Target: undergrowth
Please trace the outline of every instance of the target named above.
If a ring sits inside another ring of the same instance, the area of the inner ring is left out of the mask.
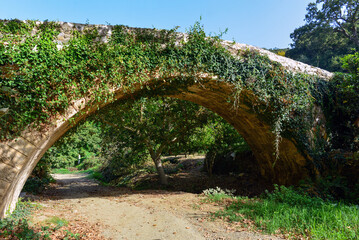
[[[33,210],[40,207],[30,202],[24,201],[20,199],[13,213],[8,217],[4,219],[0,220],[0,233],[1,239],[46,239],[46,236],[38,232],[34,228],[30,227],[27,219]]]
[[[298,239],[302,237],[313,239],[358,239],[359,235],[359,207],[355,205],[346,204],[342,202],[327,201],[317,197],[311,197],[304,193],[282,186],[281,187],[276,186],[273,192],[267,192],[258,198],[234,197],[232,201],[222,210],[215,212],[214,216],[226,219],[231,222],[242,222],[244,226],[248,223],[248,219],[252,221],[256,228],[271,234],[283,234],[292,239]],[[219,198],[224,199],[223,193],[215,194],[207,194],[208,199],[215,199],[217,195],[223,195]]]
[[[45,221],[46,226],[36,226],[32,224],[29,220],[31,213],[35,210],[40,208],[40,205],[33,203],[29,201],[23,201],[20,199],[17,204],[15,209],[10,216],[4,219],[0,219],[0,239],[23,240],[44,240],[51,239],[50,237],[54,232],[58,231],[63,227],[68,225],[68,222],[64,219],[55,216]],[[64,230],[63,238],[60,239],[74,240],[81,239],[81,235],[67,230]]]

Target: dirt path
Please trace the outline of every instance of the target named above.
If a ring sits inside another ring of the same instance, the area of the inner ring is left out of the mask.
[[[209,212],[214,212],[218,207],[211,204],[203,203],[198,195],[184,192],[169,192],[160,190],[134,191],[124,188],[115,188],[102,186],[87,178],[85,174],[55,174],[53,178],[57,179],[57,184],[45,192],[38,202],[44,207],[35,213],[33,221],[40,224],[55,216],[66,219],[72,226],[77,224],[83,228],[89,228],[84,232],[89,232],[87,239],[101,239],[101,237],[95,237],[97,233],[106,239],[125,239],[132,240],[139,239],[143,240],[150,239],[222,239],[279,239],[272,236],[268,236],[242,231],[219,220],[214,221],[209,219]]]

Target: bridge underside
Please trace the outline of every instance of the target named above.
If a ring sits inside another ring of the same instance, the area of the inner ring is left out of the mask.
[[[277,161],[274,152],[274,143],[275,137],[268,124],[264,123],[250,105],[250,101],[253,97],[250,92],[243,91],[238,106],[234,109],[233,102],[233,86],[225,82],[218,81],[214,78],[203,79],[202,84],[195,84],[177,92],[173,93],[167,96],[190,101],[206,107],[221,116],[232,125],[244,138],[251,148],[257,160],[261,175],[273,183],[284,184],[292,184],[305,177],[310,175],[311,161],[298,151],[294,141],[291,139],[282,138],[279,148],[279,157]],[[42,131],[30,129],[23,132],[20,137],[14,140],[0,143],[0,217],[4,217],[8,211],[13,211],[21,190],[31,172],[46,151],[67,131],[79,121],[96,112],[98,106],[94,106],[87,104],[87,100],[83,98],[76,101],[71,105],[63,115],[59,115],[51,121],[53,123],[42,127]],[[121,99],[141,94],[140,87],[131,94],[124,94],[121,89],[117,89],[115,100]],[[106,105],[102,104],[100,108]]]

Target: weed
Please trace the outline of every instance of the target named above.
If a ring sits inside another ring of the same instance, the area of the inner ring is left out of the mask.
[[[65,219],[57,217],[59,216],[54,216],[52,217],[51,217],[45,220],[44,223],[47,225],[55,225],[55,229],[58,229],[64,226],[67,226],[68,225],[68,221]]]
[[[104,177],[101,172],[93,171],[94,172],[90,173],[89,178],[98,180],[99,181],[104,184]]]
[[[209,201],[214,202],[218,202],[222,200],[223,199],[229,198],[233,198],[233,192],[234,194],[235,190],[230,190],[226,189],[222,190],[221,188],[217,187],[215,188],[210,188],[203,191],[203,193],[207,198]]]
[[[75,240],[81,239],[81,238],[80,234],[77,233],[75,234],[67,230],[65,230],[66,234],[64,240],[76,239]]]
[[[199,204],[192,204],[192,208],[196,210],[199,210],[201,208]]]

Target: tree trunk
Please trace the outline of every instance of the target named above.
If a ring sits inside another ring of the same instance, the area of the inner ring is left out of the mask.
[[[160,158],[156,158],[158,159],[153,159],[154,163],[156,167],[156,169],[159,175],[160,181],[161,184],[164,185],[168,185],[167,177],[164,171],[164,169]]]

